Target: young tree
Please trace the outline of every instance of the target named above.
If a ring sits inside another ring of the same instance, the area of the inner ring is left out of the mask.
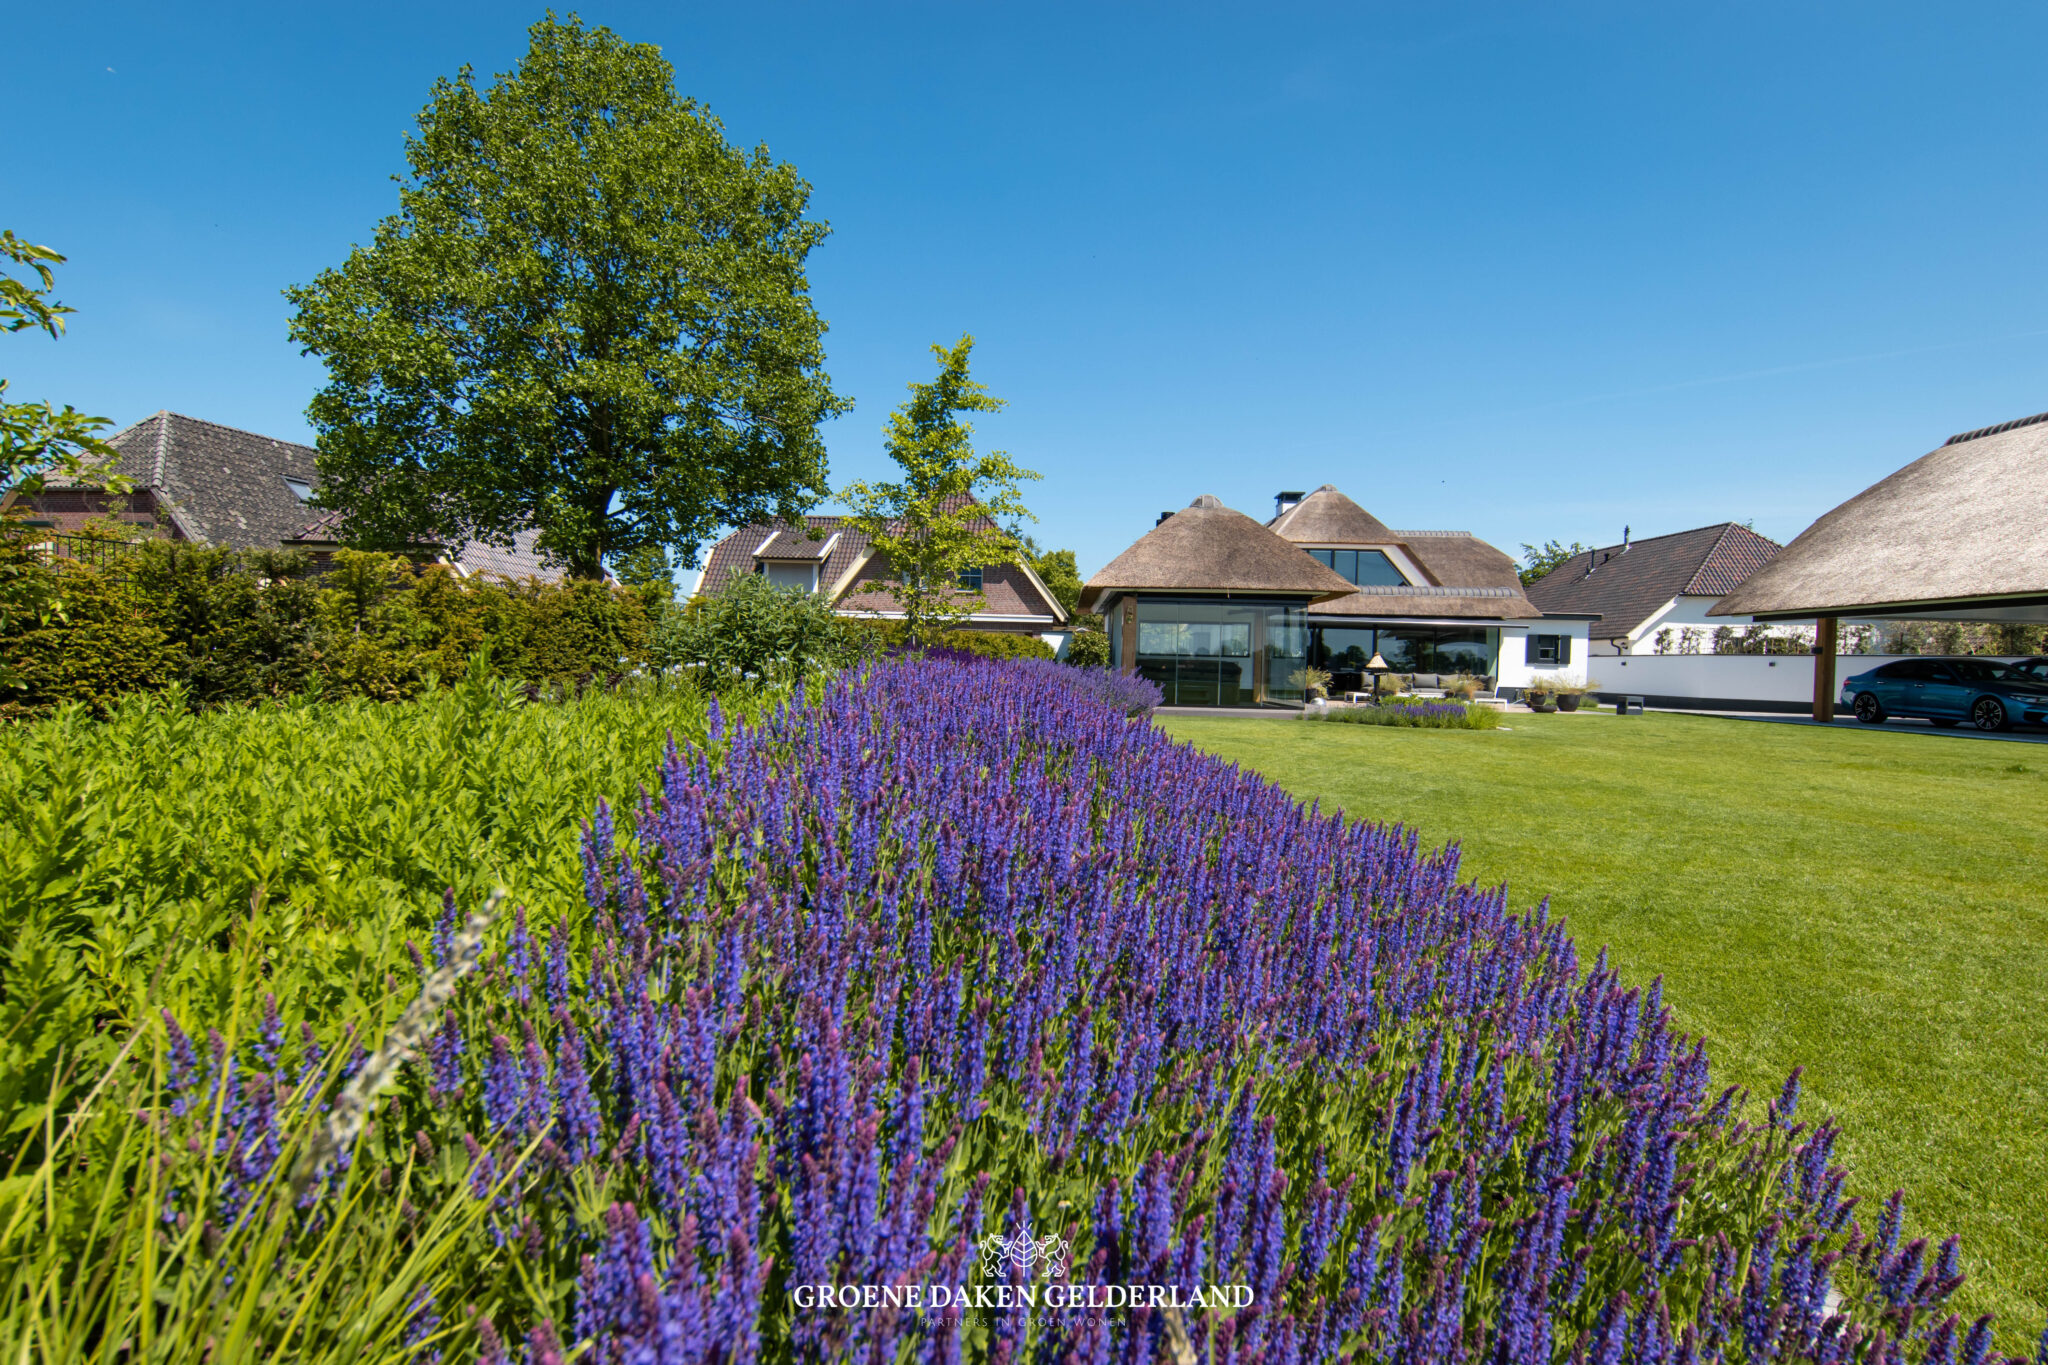
[[[968,375],[972,338],[964,335],[953,347],[932,346],[941,368],[933,382],[910,384],[912,398],[891,414],[886,448],[904,473],[900,482],[853,482],[838,495],[849,509],[848,523],[864,531],[891,567],[890,591],[905,614],[908,638],[919,644],[962,620],[986,601],[981,592],[960,582],[965,572],[1017,560],[1022,552],[1014,536],[997,523],[1036,519],[1023,505],[1017,483],[1042,477],[1018,466],[1001,450],[977,455],[969,440],[973,429],[959,414],[999,410],[1004,404]]]
[[[1567,548],[1553,538],[1540,547],[1526,543],[1521,546],[1526,567],[1520,570],[1519,576],[1523,584],[1529,584],[1541,578],[1578,554],[1586,552],[1594,548],[1576,541]]]
[[[469,69],[437,82],[407,146],[399,210],[341,265],[290,291],[293,338],[326,362],[330,379],[308,409],[320,445],[321,503],[345,512],[344,535],[363,542],[509,543],[518,529],[537,528],[540,548],[579,577],[598,578],[607,562],[653,545],[690,562],[716,527],[798,515],[827,491],[818,422],[848,409],[822,370],[822,323],[809,296],[804,262],[829,228],[805,214],[811,188],[790,165],[728,145],[720,122],[675,92],[672,67],[654,48],[549,17],[534,26],[520,67],[480,92]]]

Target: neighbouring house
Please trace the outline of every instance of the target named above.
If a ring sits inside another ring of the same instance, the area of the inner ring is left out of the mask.
[[[1310,493],[1282,492],[1269,522],[1261,523],[1206,494],[1179,512],[1162,514],[1155,527],[1086,583],[1079,605],[1106,618],[1114,666],[1160,684],[1168,706],[1297,707],[1304,703],[1307,666],[1328,670],[1333,693],[1362,689],[1375,655],[1394,673],[1478,675],[1512,692],[1542,677],[1582,672],[1592,613],[1545,612],[1525,597],[1512,558],[1466,532],[1392,530],[1329,484]]]
[[[1572,557],[1526,587],[1527,599],[1546,612],[1591,613],[1600,619],[1589,646],[1595,656],[1716,652],[1715,629],[1754,626],[1753,618],[1708,617],[1709,610],[1721,598],[1773,558],[1781,546],[1740,524],[1725,522],[1690,530],[1602,547]]]
[[[801,526],[781,522],[746,525],[722,538],[710,552],[696,589],[698,595],[715,593],[735,576],[761,575],[772,584],[827,596],[838,615],[875,620],[901,620],[905,615],[889,587],[893,570],[885,557],[873,549],[867,534],[837,515],[806,516]],[[967,629],[1003,633],[1057,636],[1069,619],[1053,594],[1030,566],[1020,561],[981,566],[963,573],[958,586],[963,596],[979,592],[982,599],[961,624]]]
[[[341,514],[310,506],[318,484],[315,449],[163,410],[106,438],[118,454],[114,469],[132,483],[132,492],[112,494],[83,482],[52,481],[42,492],[8,499],[28,503],[26,524],[46,530],[52,549],[60,554],[85,523],[98,520],[128,524],[160,538],[242,549],[298,549],[323,566],[341,546],[336,529]],[[545,564],[534,547],[534,533],[521,532],[510,550],[474,544],[452,553],[435,544],[411,547],[412,558],[449,565],[463,576],[557,579],[561,571]]]

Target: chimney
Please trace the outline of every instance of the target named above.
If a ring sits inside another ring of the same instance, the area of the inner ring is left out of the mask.
[[[1620,550],[1620,552],[1625,554],[1629,549],[1630,533],[1630,527],[1625,524],[1624,531],[1624,538]]]
[[[1155,527],[1161,524],[1174,515],[1174,511],[1164,511],[1159,513],[1155,523]]]
[[[1275,496],[1276,518],[1300,503],[1306,494],[1302,491],[1281,491]]]

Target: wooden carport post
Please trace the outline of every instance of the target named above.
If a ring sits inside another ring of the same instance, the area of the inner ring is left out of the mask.
[[[1836,679],[1837,617],[1825,616],[1817,619],[1814,670],[1813,719],[1824,724],[1832,722],[1835,711]]]
[[[1138,624],[1135,599],[1127,594],[1119,605],[1121,619],[1119,625],[1121,633],[1121,672],[1125,675],[1136,675],[1137,668]]]

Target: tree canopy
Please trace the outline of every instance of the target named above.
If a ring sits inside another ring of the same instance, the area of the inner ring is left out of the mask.
[[[807,291],[806,257],[830,229],[806,214],[811,188],[789,164],[729,145],[721,123],[675,90],[673,69],[655,48],[550,16],[530,29],[530,48],[517,69],[480,91],[469,68],[436,83],[408,143],[397,211],[339,266],[290,291],[293,338],[326,362],[329,380],[308,409],[320,445],[320,503],[343,512],[343,534],[357,543],[509,543],[517,530],[536,528],[540,550],[583,578],[650,546],[691,562],[717,526],[799,515],[827,491],[819,422],[848,409],[823,372],[822,322]]]
[[[941,367],[932,382],[910,384],[912,397],[890,415],[886,449],[904,473],[899,482],[852,482],[838,494],[849,510],[848,522],[864,531],[892,568],[889,589],[903,611],[908,638],[920,643],[960,622],[986,602],[983,593],[960,582],[965,571],[1018,560],[1024,554],[1014,534],[999,525],[1035,519],[1022,502],[1017,483],[1042,477],[1015,464],[1003,451],[978,454],[971,445],[972,425],[960,419],[963,413],[997,411],[1005,405],[969,375],[970,335],[950,347],[932,345]]]
[[[115,459],[115,452],[96,436],[111,424],[108,419],[86,415],[66,404],[61,410],[50,402],[14,403],[6,401],[7,381],[0,378],[0,493],[16,489],[32,492],[40,479],[54,473],[77,475],[87,463]],[[0,333],[40,330],[55,340],[63,335],[66,316],[76,311],[50,297],[56,287],[52,266],[64,263],[66,258],[49,247],[33,244],[8,231],[0,231],[0,255],[10,268],[0,269]],[[26,279],[14,273],[13,267],[26,267]]]
[[[1525,567],[1518,571],[1522,584],[1533,583],[1576,555],[1589,551],[1593,547],[1574,541],[1568,548],[1553,538],[1540,547],[1526,543],[1521,544]]]

